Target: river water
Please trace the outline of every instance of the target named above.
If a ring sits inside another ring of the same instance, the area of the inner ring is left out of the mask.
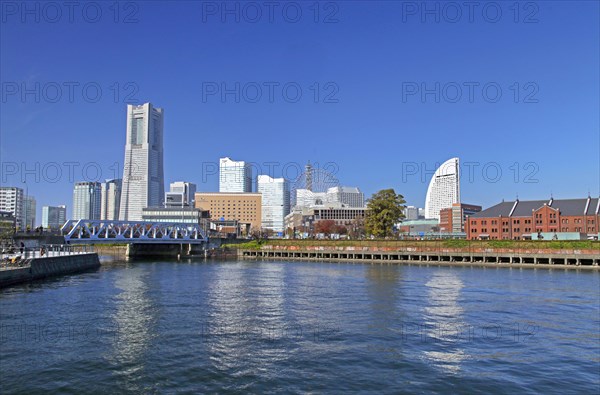
[[[110,261],[97,271],[0,290],[0,392],[33,394],[94,393],[371,393],[592,394],[600,392],[600,273],[587,271],[321,263],[240,261],[222,262]]]

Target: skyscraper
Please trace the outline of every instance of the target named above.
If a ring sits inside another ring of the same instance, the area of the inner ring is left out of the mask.
[[[66,221],[66,208],[65,204],[60,206],[44,206],[42,209],[42,226],[47,229],[59,229]]]
[[[101,212],[100,219],[105,220],[119,220],[119,210],[121,195],[122,179],[110,179],[101,184]]]
[[[25,229],[30,228],[28,229],[32,229],[35,227],[36,219],[36,201],[34,197],[30,195],[24,197],[24,219],[23,221]]]
[[[73,214],[72,218],[75,220],[83,219],[96,220],[100,219],[101,211],[101,184],[97,182],[79,182],[75,184],[73,195]]]
[[[227,157],[224,158],[220,158],[219,190],[219,192],[252,192],[252,177],[250,164],[243,161],[235,161]]]
[[[15,218],[15,225],[17,229],[23,229],[24,219],[24,193],[23,189],[16,187],[0,187],[0,211],[8,212],[12,214]]]
[[[452,203],[460,203],[460,188],[459,165],[459,158],[451,158],[442,164],[435,172],[430,182],[427,192],[425,204],[425,215],[427,219],[440,219],[440,209],[452,207]]]
[[[124,167],[119,217],[120,220],[142,220],[142,209],[146,207],[161,207],[164,195],[163,142],[163,129],[164,113],[163,109],[153,107],[151,103],[146,103],[142,105],[127,105],[127,131]]]
[[[262,206],[261,225],[263,229],[268,229],[277,232],[284,232],[284,221],[285,217],[290,211],[290,195],[288,182],[283,178],[273,178],[267,175],[259,175],[257,179],[257,186],[258,192],[262,194]]]

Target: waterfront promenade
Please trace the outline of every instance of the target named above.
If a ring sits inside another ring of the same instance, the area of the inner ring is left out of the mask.
[[[24,248],[22,252],[19,248],[14,252],[3,253],[0,257],[0,288],[7,286],[64,274],[76,273],[100,267],[98,255],[93,250],[93,246],[48,245],[38,249]]]

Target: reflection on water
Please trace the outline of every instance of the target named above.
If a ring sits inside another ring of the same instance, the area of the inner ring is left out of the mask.
[[[115,310],[112,316],[115,332],[113,337],[112,348],[107,358],[111,363],[118,367],[118,374],[124,380],[127,387],[133,390],[138,390],[137,385],[130,380],[140,377],[140,370],[144,368],[145,354],[153,340],[154,326],[156,319],[152,313],[156,308],[149,296],[148,271],[134,266],[131,270],[118,272],[114,285],[118,292],[115,296]]]
[[[288,262],[219,262],[185,263],[144,261],[131,264],[120,262],[105,265],[97,272],[71,276],[72,281],[42,281],[34,287],[15,287],[0,293],[0,393],[30,394],[97,393],[357,393],[513,393],[517,394],[558,393],[597,393],[599,378],[600,273],[501,270]],[[64,327],[56,327],[56,320],[66,323]]]
[[[216,275],[213,283],[208,286],[207,303],[211,312],[203,326],[203,339],[214,368],[218,371],[244,375],[264,373],[281,360],[289,356],[275,343],[285,330],[284,317],[284,301],[283,266],[271,267],[261,270],[250,263],[247,267],[232,266],[227,270],[222,270]],[[260,270],[260,275],[255,275],[251,272]],[[267,342],[269,347],[260,347]]]
[[[459,347],[461,340],[464,340],[466,326],[462,319],[463,309],[459,303],[460,292],[464,286],[461,280],[454,271],[444,270],[435,272],[426,284],[428,297],[427,304],[424,308],[423,327],[424,335],[431,339],[433,344],[440,343],[444,345],[443,350],[423,350],[424,357],[436,366],[449,373],[458,373],[461,368],[461,362],[470,357]]]

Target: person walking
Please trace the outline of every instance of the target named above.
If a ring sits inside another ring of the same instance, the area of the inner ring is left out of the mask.
[[[22,241],[20,244],[20,253],[23,254],[25,245],[24,244]]]

